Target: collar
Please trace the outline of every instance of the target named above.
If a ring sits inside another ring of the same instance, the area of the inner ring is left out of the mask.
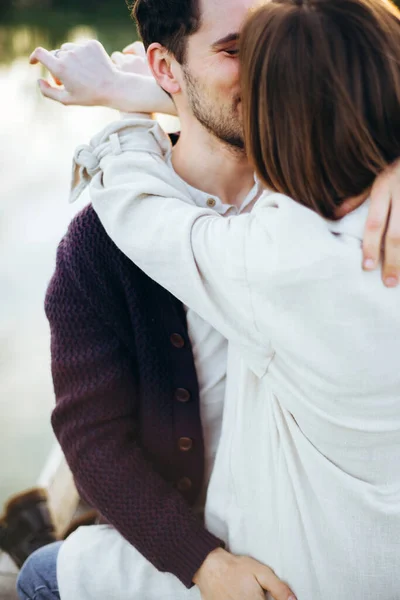
[[[223,216],[232,216],[241,214],[246,212],[250,212],[263,190],[263,186],[255,174],[254,177],[254,184],[239,208],[230,204],[223,203],[219,197],[209,194],[190,185],[179,176],[173,168],[172,161],[172,154],[166,156],[166,160],[169,165],[174,171],[176,175],[186,188],[191,199],[200,208],[214,209],[219,214]]]

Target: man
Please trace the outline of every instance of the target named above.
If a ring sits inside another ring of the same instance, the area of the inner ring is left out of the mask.
[[[206,530],[190,505],[200,512],[204,502],[198,501],[202,486],[203,445],[201,423],[204,431],[207,475],[211,470],[221,423],[226,359],[226,342],[189,310],[187,331],[183,307],[126,260],[107,237],[90,207],[75,220],[60,247],[56,272],[48,292],[46,307],[52,330],[53,366],[57,403],[52,422],[82,493],[126,539],[135,561],[129,559],[116,591],[112,572],[100,577],[114,548],[106,543],[118,534],[108,528],[88,530],[88,544],[81,554],[60,551],[71,560],[67,571],[72,579],[75,572],[86,573],[85,585],[78,588],[80,598],[119,597],[152,598],[151,589],[164,597],[185,598],[199,591],[184,589],[196,583],[204,600],[262,598],[267,588],[275,598],[287,600],[292,593],[266,567],[247,558],[234,557],[220,547],[222,543]],[[172,156],[173,169],[187,182],[192,199],[200,206],[213,207],[223,215],[250,209],[260,193],[243,151],[240,121],[240,91],[238,85],[238,33],[252,0],[167,2],[138,0],[135,10],[153,74],[160,85],[174,98],[181,121],[181,134]],[[55,56],[40,49],[33,55],[67,85],[69,60],[77,58],[73,84],[83,72],[82,86],[104,89],[101,102],[127,109],[119,101],[124,83],[96,43],[87,48],[65,45]],[[19,579],[20,598],[58,598],[55,568],[59,548],[49,547],[29,560]],[[374,204],[372,247],[373,258],[395,177],[393,172],[384,179],[386,205],[380,193],[379,209]],[[389,244],[384,279],[397,279],[397,255]],[[64,92],[42,85],[42,90],[48,97],[74,103],[72,85],[68,101]],[[200,384],[199,399],[189,337]],[[95,60],[78,61],[82,50]],[[397,219],[392,219],[389,228],[389,242]],[[98,75],[107,72],[108,86]],[[66,566],[61,555],[58,573]],[[155,569],[173,574],[169,578]]]

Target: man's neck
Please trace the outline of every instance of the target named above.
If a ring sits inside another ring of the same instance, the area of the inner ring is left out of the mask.
[[[173,151],[172,162],[174,169],[180,177],[193,187],[217,197],[224,203],[240,207],[254,184],[254,173],[248,162],[247,158],[244,152],[229,146],[215,138],[200,125],[195,131],[184,128]]]

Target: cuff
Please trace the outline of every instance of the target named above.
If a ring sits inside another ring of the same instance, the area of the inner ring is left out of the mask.
[[[224,542],[203,528],[203,530],[194,535],[182,540],[178,547],[171,551],[170,560],[172,564],[177,565],[172,572],[175,576],[179,578],[186,587],[190,588],[194,585],[193,578],[209,554],[216,549],[224,546]]]

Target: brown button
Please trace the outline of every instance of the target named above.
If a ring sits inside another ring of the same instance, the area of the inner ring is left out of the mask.
[[[184,477],[178,481],[177,486],[178,490],[181,492],[187,492],[191,489],[192,485],[192,481],[188,478],[186,477]]]
[[[185,343],[184,339],[181,335],[177,333],[173,333],[170,337],[171,344],[175,347],[180,349],[184,347]]]
[[[179,449],[184,452],[186,452],[190,451],[193,447],[193,441],[191,438],[185,437],[181,437],[179,440]]]
[[[174,394],[175,400],[179,402],[184,403],[188,402],[190,400],[191,396],[189,391],[183,388],[179,388],[175,390]]]
[[[208,207],[213,208],[216,206],[216,201],[215,199],[210,197],[211,198],[208,198],[206,202]]]

